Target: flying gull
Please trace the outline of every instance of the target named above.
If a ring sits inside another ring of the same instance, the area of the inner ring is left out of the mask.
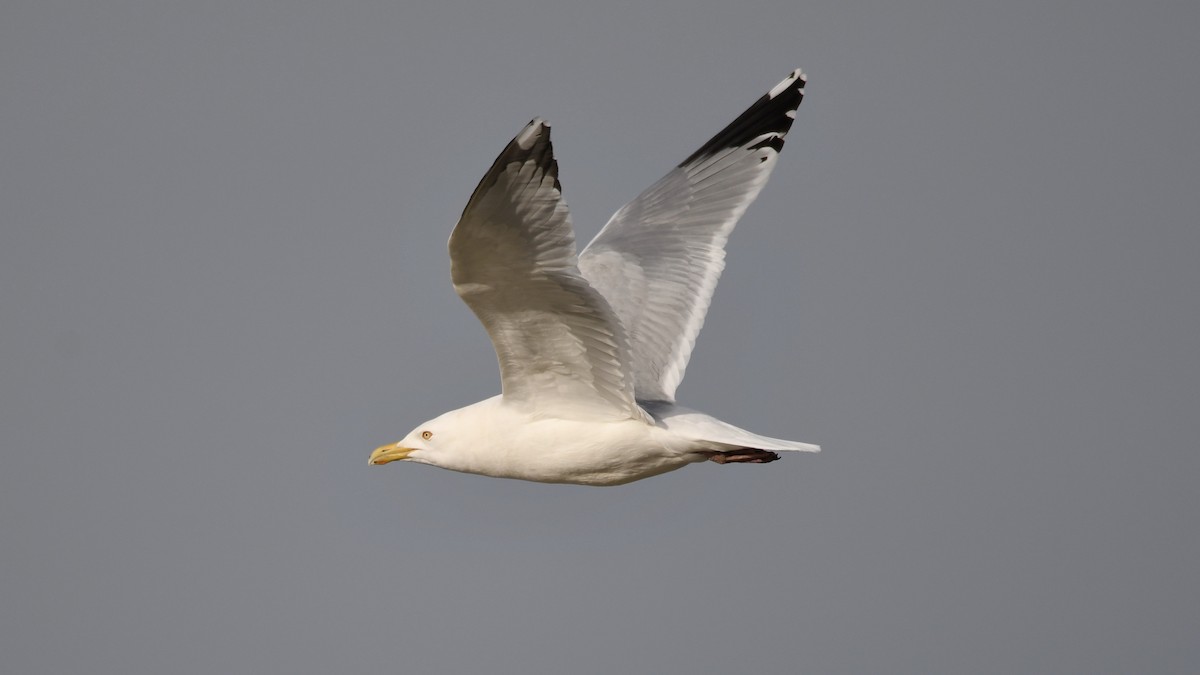
[[[776,451],[819,452],[819,446],[761,436],[675,403],[675,396],[724,264],[724,247],[732,229],[768,179],[804,95],[805,75],[797,69],[674,169],[618,211],[578,257],[546,122],[535,118],[506,146],[474,191],[449,240],[453,286],[488,331],[499,361],[503,393],[420,424],[401,441],[375,449],[369,463],[380,465],[403,459],[463,472],[549,483],[620,485],[700,462],[765,463],[780,458]]]

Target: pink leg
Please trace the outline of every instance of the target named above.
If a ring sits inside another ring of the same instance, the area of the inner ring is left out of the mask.
[[[777,453],[765,450],[748,448],[734,450],[721,452],[716,450],[709,456],[709,460],[719,464],[734,463],[768,463],[779,459],[781,457]]]

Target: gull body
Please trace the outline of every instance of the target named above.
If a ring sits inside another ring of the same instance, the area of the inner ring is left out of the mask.
[[[804,93],[804,74],[797,69],[673,170],[616,213],[578,257],[546,123],[535,118],[503,150],[472,195],[449,241],[454,289],[483,323],[496,350],[501,372],[502,394],[428,420],[399,441],[378,448],[369,458],[372,465],[406,460],[474,474],[550,483],[620,485],[710,459],[718,463],[766,463],[779,458],[775,451],[819,451],[818,446],[758,435],[675,403],[675,396],[724,263],[724,245],[736,222],[767,181]]]
[[[540,482],[597,485],[617,485],[666,472],[708,458],[690,451],[687,443],[667,432],[660,426],[629,418],[609,421],[576,420],[532,415],[523,406],[506,404],[501,395],[449,412],[424,424],[398,444],[381,449],[385,454],[390,447],[408,448],[403,458],[463,472]],[[433,435],[428,441],[421,436],[427,431]]]
[[[381,464],[402,459],[467,473],[540,482],[606,486],[619,485],[668,472],[698,461],[736,456],[746,442],[781,450],[815,451],[817,446],[757,436],[697,411],[674,405],[648,406],[657,413],[650,420],[626,418],[607,421],[566,419],[559,417],[542,417],[521,405],[508,403],[499,395],[444,414],[421,425],[401,441],[378,448],[371,458],[371,464]]]

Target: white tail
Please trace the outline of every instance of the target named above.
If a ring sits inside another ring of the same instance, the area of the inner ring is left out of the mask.
[[[641,404],[655,420],[672,432],[684,437],[741,448],[749,448],[776,451],[820,452],[820,447],[816,445],[764,436],[747,431],[700,412],[668,403],[655,402]]]

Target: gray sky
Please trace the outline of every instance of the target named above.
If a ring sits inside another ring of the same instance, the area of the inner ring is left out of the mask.
[[[4,2],[0,14],[0,663],[3,673],[1072,673],[1193,672],[1200,659],[1200,489],[1199,226],[1200,5],[1189,3],[738,2],[511,2],[478,3]],[[680,394],[682,402],[758,432],[822,444],[826,451],[765,466],[698,466],[619,488],[595,489],[489,479],[412,465],[366,466],[368,452],[438,413],[496,393],[497,369],[486,335],[450,287],[445,241],[472,188],[505,143],[535,114],[552,122],[564,188],[581,240],[797,65],[810,73],[809,91],[772,180],[733,236],[725,273]]]

